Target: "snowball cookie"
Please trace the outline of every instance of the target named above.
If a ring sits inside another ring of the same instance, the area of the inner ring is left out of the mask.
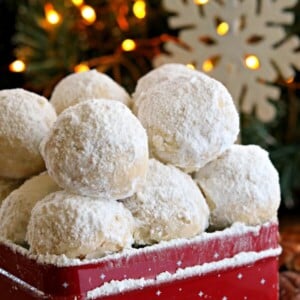
[[[17,189],[10,193],[8,197],[4,200],[0,209],[0,236],[20,244],[24,243],[26,233],[31,211],[35,204],[47,195],[60,189],[57,185],[49,176],[46,171],[28,180]]]
[[[108,199],[121,199],[132,195],[145,180],[148,163],[148,149],[146,132],[138,120],[126,106],[120,102],[111,100],[98,99],[82,102],[65,110],[58,118],[50,133],[41,144],[41,149],[50,176],[62,187],[67,190],[84,196],[101,197]]]
[[[118,251],[130,247],[133,242],[132,232],[134,223],[131,213],[120,202],[86,197],[69,193],[65,191],[60,191],[47,196],[33,208],[31,218],[28,227],[27,237],[30,247],[30,252],[41,254],[52,254],[59,255],[63,254],[71,258],[94,257],[109,253]]]
[[[12,179],[0,178],[0,206],[2,202],[10,193],[21,185],[23,181],[21,180]]]
[[[208,225],[209,211],[208,207],[199,189],[189,175],[172,166],[163,164],[156,160],[151,159],[149,163],[149,169],[146,181],[142,188],[134,195],[123,202],[126,207],[131,211],[136,221],[136,228],[134,232],[134,238],[136,243],[141,244],[149,244],[165,240],[169,240],[177,238],[187,238],[192,237],[205,230]]]
[[[45,98],[34,93],[26,91],[22,89],[9,89],[0,91],[0,176],[8,178],[25,178],[40,172],[45,168],[44,163],[39,151],[39,145],[42,139],[48,132],[50,128],[56,119],[56,114],[53,108]]]
[[[122,102],[127,105],[129,104],[130,98],[127,92],[116,82],[108,76],[95,70],[91,70],[86,72],[74,73],[63,78],[55,87],[50,99],[50,101],[56,110],[57,114],[59,114],[68,107],[89,99],[103,98],[116,100]]]
[[[162,162],[174,165],[189,173],[197,170],[218,156],[231,146],[236,139],[239,132],[239,117],[231,97],[226,88],[219,82],[200,72],[193,71],[191,77],[181,76],[170,78],[148,89],[147,93],[143,94],[138,109],[137,115],[148,133],[150,150],[151,155]]]
[[[168,63],[170,64],[165,64],[149,72],[143,76],[139,79],[136,86],[135,91],[132,96],[133,104],[132,110],[137,113],[140,102],[144,97],[140,97],[145,93],[147,93],[147,89],[170,78],[181,76],[190,76],[193,71],[189,68],[182,64],[174,63]]]
[[[252,145],[246,146],[238,145],[234,145],[217,159],[211,162],[197,172],[195,179],[201,188],[210,208],[211,213],[210,222],[213,227],[219,228],[223,228],[230,225],[235,222],[243,222],[249,225],[257,225],[273,219],[277,216],[277,212],[280,202],[280,191],[278,174],[268,157],[268,153],[264,150],[257,146]]]

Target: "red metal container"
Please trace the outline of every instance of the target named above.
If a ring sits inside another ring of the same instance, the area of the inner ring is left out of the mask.
[[[161,299],[165,300],[173,299],[182,300],[205,299],[236,300],[240,299],[271,300],[278,300],[278,271],[277,260],[280,250],[278,246],[278,227],[276,223],[267,223],[261,226],[253,227],[237,224],[225,230],[211,233],[205,233],[188,241],[184,239],[162,243],[140,249],[129,250],[119,254],[109,255],[103,258],[83,261],[49,257],[45,258],[29,255],[27,250],[4,241],[0,242],[0,299],[7,300],[46,299],[64,300],[95,299],[128,300],[139,299],[146,300]]]

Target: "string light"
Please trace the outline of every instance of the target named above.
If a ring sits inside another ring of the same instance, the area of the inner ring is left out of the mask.
[[[25,63],[21,60],[16,60],[12,62],[9,66],[9,70],[12,72],[19,72],[17,73],[23,72],[25,71],[26,67]]]
[[[194,3],[198,5],[204,5],[208,3],[210,1],[208,0],[194,0]]]
[[[137,0],[133,5],[133,12],[135,16],[139,19],[141,19],[145,18],[146,14],[146,5],[145,1],[141,0]]]
[[[85,2],[82,0],[72,0],[72,3],[76,6],[80,6]]]
[[[209,72],[213,70],[214,66],[213,61],[209,59],[208,59],[204,61],[202,65],[202,70],[206,72]]]
[[[84,20],[86,21],[90,24],[94,23],[96,19],[96,13],[95,11],[91,6],[87,5],[83,5],[81,8],[81,14]]]
[[[289,77],[291,78],[286,79],[286,83],[289,84],[293,83],[294,79],[294,77]]]
[[[123,50],[129,52],[129,51],[133,51],[136,47],[136,44],[134,40],[130,39],[125,39],[122,43],[121,47],[122,47]]]
[[[88,65],[84,63],[81,63],[77,65],[74,67],[74,72],[78,73],[83,72],[85,72],[91,69],[89,67]]]
[[[229,30],[229,24],[225,22],[221,22],[217,27],[216,31],[217,31],[218,34],[222,36],[227,34]]]
[[[253,55],[248,55],[245,57],[245,61],[246,67],[252,70],[257,70],[260,66],[260,62],[257,56]]]
[[[44,7],[45,15],[48,22],[49,23],[53,25],[55,25],[59,23],[61,19],[61,17],[57,11],[56,11],[51,3],[46,3]]]
[[[194,70],[195,70],[195,66],[191,63],[188,63],[187,65],[186,63],[186,67],[191,69]]]

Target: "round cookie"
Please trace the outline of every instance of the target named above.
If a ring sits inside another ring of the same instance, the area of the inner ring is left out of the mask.
[[[27,227],[30,217],[31,211],[35,204],[47,195],[60,189],[57,185],[49,176],[46,171],[39,175],[31,178],[18,188],[8,195],[8,197],[4,200],[0,209],[0,236],[20,244],[24,243],[26,234]]]
[[[111,100],[97,99],[83,102],[69,108],[60,115],[50,133],[41,144],[41,150],[50,176],[62,187],[67,190],[84,196],[99,197],[107,199],[121,199],[132,195],[139,187],[145,179],[148,163],[148,145],[146,132],[138,120],[126,106],[120,102]]]
[[[170,64],[165,64],[149,72],[143,76],[139,79],[136,86],[135,91],[132,96],[133,105],[132,108],[135,113],[138,111],[138,108],[143,98],[143,94],[147,93],[148,89],[170,78],[181,76],[190,76],[194,71],[182,64],[174,63],[168,63]]]
[[[238,145],[234,145],[217,159],[209,163],[195,174],[195,180],[201,188],[209,206],[211,211],[210,224],[216,228],[223,228],[229,226],[235,222],[242,222],[249,225],[258,225],[276,218],[278,209],[280,202],[280,191],[278,174],[268,157],[268,153],[260,147],[253,145],[246,146]]]
[[[0,206],[2,202],[13,190],[14,190],[20,186],[23,182],[22,180],[11,179],[1,178],[0,179]]]
[[[134,239],[137,244],[150,244],[164,240],[169,240],[179,238],[187,238],[192,237],[204,231],[208,227],[209,209],[199,189],[189,175],[170,165],[165,165],[154,159],[150,159],[146,182],[138,192],[131,197],[123,201],[124,205],[130,210],[136,221],[136,227],[134,233]]]
[[[123,87],[122,87],[116,82],[108,76],[95,70],[89,70],[91,71],[70,74],[61,80],[55,87],[51,96],[50,100],[58,115],[67,108],[85,100],[90,99],[103,98],[115,100],[122,102],[126,105],[128,105],[130,101],[130,97]]]
[[[28,227],[27,238],[31,252],[41,254],[52,254],[59,255],[63,254],[71,258],[98,257],[111,252],[115,252],[130,247],[133,241],[132,235],[133,225],[133,218],[129,211],[120,202],[85,197],[69,193],[65,191],[59,191],[48,196],[41,201],[33,208],[31,218]]]
[[[150,151],[151,155],[162,162],[174,165],[189,173],[197,170],[218,156],[231,146],[236,139],[239,132],[239,117],[231,97],[226,88],[219,82],[199,72],[191,71],[192,76],[179,76],[168,79],[148,89],[146,93],[141,96],[141,100],[139,105],[137,115],[143,125],[146,129],[148,134]]]
[[[53,108],[45,98],[34,93],[26,91],[22,89],[9,89],[0,91],[0,177],[19,179],[29,177],[44,170],[44,163],[39,151],[39,145],[42,139],[48,132],[50,128],[56,120],[56,114]]]

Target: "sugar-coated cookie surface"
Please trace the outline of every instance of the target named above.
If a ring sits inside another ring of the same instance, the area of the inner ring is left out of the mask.
[[[44,163],[39,151],[39,145],[42,139],[48,132],[50,128],[56,119],[56,114],[51,104],[43,97],[31,92],[26,91],[22,89],[9,89],[0,91],[0,177],[11,178],[25,178],[43,171],[45,167]]]
[[[205,230],[208,225],[209,211],[208,207],[199,189],[189,175],[170,165],[165,165],[152,158],[149,163],[149,168],[146,182],[138,192],[123,202],[126,207],[130,210],[136,221],[136,227],[134,233],[134,239],[137,244],[149,244],[165,240],[169,240],[177,238],[187,238],[192,237]]]
[[[133,103],[132,108],[135,113],[138,111],[138,108],[143,98],[142,95],[147,92],[148,89],[170,78],[181,76],[190,76],[193,71],[189,68],[182,64],[174,63],[168,63],[170,64],[165,64],[149,72],[143,76],[139,79],[136,86],[135,91],[132,96]]]
[[[14,190],[20,186],[23,182],[23,180],[13,179],[0,178],[0,207],[2,202],[13,190]]]
[[[0,208],[0,236],[15,242],[18,243],[24,243],[26,234],[27,227],[32,209],[37,202],[41,200],[47,195],[60,189],[56,183],[50,178],[46,171],[29,179],[22,185],[11,193],[9,195],[3,202]]]
[[[131,247],[132,241],[133,219],[131,213],[125,208],[123,204],[116,201],[107,200],[85,197],[69,193],[65,191],[59,191],[48,196],[41,201],[33,208],[31,218],[28,227],[27,239],[30,246],[30,251],[34,253],[43,254],[54,254],[58,255],[63,254],[71,258],[80,257],[98,257],[108,253],[122,250],[124,248]]]
[[[51,96],[50,101],[56,110],[57,113],[59,114],[65,109],[80,102],[90,99],[103,98],[116,100],[121,102],[128,106],[130,99],[128,94],[123,87],[122,87],[116,82],[108,76],[95,70],[89,70],[91,71],[70,74],[61,80],[55,87]]]
[[[108,199],[121,199],[132,195],[144,181],[148,165],[148,145],[146,132],[139,121],[123,103],[111,100],[97,99],[83,102],[69,108],[60,115],[50,133],[41,144],[42,153],[50,176],[62,187],[67,190],[84,196],[101,197]]]
[[[142,94],[137,113],[138,117],[147,131],[151,155],[163,162],[174,165],[188,172],[196,171],[210,161],[214,159],[222,153],[232,145],[236,139],[239,132],[239,117],[231,97],[226,88],[219,82],[200,72],[194,71],[190,71],[191,76],[183,76],[179,75],[165,80],[147,89],[147,93]]]
[[[280,202],[280,191],[278,174],[268,157],[268,153],[260,147],[253,145],[246,146],[238,145],[234,145],[222,155],[199,170],[194,178],[201,188],[209,206],[211,211],[210,223],[213,227],[220,228],[226,227],[235,222],[243,222],[248,225],[258,225],[276,218],[278,209]]]

